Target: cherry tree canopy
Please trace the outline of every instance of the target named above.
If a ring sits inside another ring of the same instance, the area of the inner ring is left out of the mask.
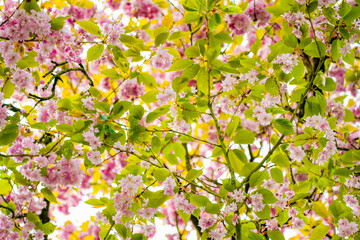
[[[62,239],[103,240],[126,239],[134,240],[151,239],[156,233],[157,239],[225,239],[259,240],[306,239],[360,239],[360,165],[359,125],[360,115],[359,75],[360,0],[258,0],[240,1],[218,0],[105,0],[101,1],[77,0],[7,0],[1,2],[0,37],[0,239]],[[70,216],[64,225],[57,222],[59,212],[67,215],[83,201],[97,210],[97,214],[79,225],[73,224]],[[159,222],[164,224],[169,232],[159,231]]]

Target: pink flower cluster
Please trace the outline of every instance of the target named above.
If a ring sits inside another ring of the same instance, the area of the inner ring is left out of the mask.
[[[140,185],[142,185],[142,177],[139,175],[133,176],[135,175],[130,174],[128,175],[120,181],[120,185],[122,188],[122,192],[126,193],[131,196],[135,195]]]
[[[356,222],[349,222],[349,220],[347,219],[340,219],[338,222],[339,227],[338,230],[339,231],[338,235],[341,237],[345,237],[350,236],[359,231],[358,226]]]
[[[299,146],[295,147],[292,143],[287,149],[290,153],[290,157],[291,159],[296,161],[301,162],[302,160],[306,155],[305,151],[303,150],[301,146]]]
[[[134,0],[130,1],[123,1],[121,5],[122,8],[127,15],[135,17],[141,17],[151,19],[155,19],[160,17],[161,15],[161,10],[158,5],[149,0]]]
[[[214,217],[210,215],[205,213],[205,214],[202,215],[204,216],[200,216],[199,225],[201,229],[202,233],[203,232],[207,229],[214,225],[214,223],[217,221],[213,218]]]
[[[302,25],[306,22],[305,15],[304,13],[300,12],[295,13],[289,12],[288,12],[284,14],[285,20],[294,25],[293,32],[297,38],[300,38],[302,35],[302,33],[300,29],[301,25]]]
[[[153,68],[163,70],[163,71],[169,69],[172,63],[173,55],[169,54],[168,51],[169,50],[163,49],[163,46],[160,46],[157,50],[157,54],[151,58],[150,63]]]
[[[99,165],[102,162],[101,155],[100,151],[89,151],[87,154],[87,156],[90,161],[91,162],[95,165]]]
[[[275,219],[267,219],[266,221],[265,219],[266,228],[270,231],[277,230],[279,228],[278,225],[278,221]]]
[[[177,194],[174,198],[175,202],[175,208],[176,206],[179,210],[183,210],[184,212],[188,214],[192,214],[197,207],[192,204],[187,200],[184,197],[184,193],[179,193],[181,194]]]
[[[265,206],[263,203],[263,195],[259,193],[258,193],[251,195],[251,200],[248,201],[251,203],[254,213],[255,212],[257,212],[262,211]]]
[[[224,238],[226,235],[226,230],[223,225],[219,224],[216,228],[210,231],[209,234],[210,239],[216,240],[220,240]]]
[[[171,196],[175,194],[174,191],[174,187],[177,186],[177,185],[174,179],[170,176],[165,179],[165,180],[162,184],[164,188],[164,194],[170,196]]]
[[[135,78],[130,80],[126,80],[123,84],[120,91],[119,90],[119,94],[122,99],[129,100],[134,100],[140,97],[144,94],[145,88],[144,84],[141,83],[140,86]]]
[[[229,27],[232,32],[236,35],[243,35],[249,32],[250,31],[250,27],[251,21],[249,16],[245,14],[233,14],[235,15],[231,15],[227,16],[228,27]]]
[[[125,31],[123,27],[119,24],[114,24],[106,23],[102,25],[104,30],[103,32],[107,35],[108,35],[108,43],[115,46],[120,46],[121,42],[119,38],[120,38],[120,35],[125,33]]]
[[[226,78],[222,81],[221,85],[223,89],[223,91],[226,91],[233,90],[233,85],[236,84],[237,80],[237,79],[230,76],[226,76]]]
[[[50,23],[51,17],[44,12],[37,12],[32,10],[30,14],[27,14],[24,9],[18,9],[10,20],[0,28],[0,35],[4,37],[8,37],[13,42],[23,41],[30,38],[30,33],[37,35],[38,37],[45,36],[49,35],[51,31],[50,27],[51,27]]]
[[[6,65],[11,68],[15,68],[16,66],[16,64],[20,58],[20,54],[19,53],[14,51],[14,44],[10,42],[8,42],[0,41],[0,46],[1,56],[2,56],[4,60],[3,60]]]
[[[190,130],[190,124],[188,123],[184,120],[176,120],[174,121],[170,124],[168,125],[172,126],[170,127],[176,131],[183,133],[188,133]]]
[[[83,171],[81,170],[80,165],[81,162],[80,159],[72,159],[72,158],[68,161],[67,159],[63,158],[61,160],[55,163],[52,167],[48,167],[47,172],[47,176],[43,177],[43,181],[46,186],[50,186],[54,187],[58,185],[69,186],[80,186],[82,182],[83,176],[85,175]]]
[[[7,110],[8,110],[4,105],[3,107],[4,93],[0,92],[0,130],[5,127],[6,123],[7,123],[6,119],[8,115]]]
[[[98,130],[96,127],[95,129],[91,126],[88,131],[87,131],[82,134],[84,138],[84,140],[90,144],[91,148],[96,149],[101,146],[100,138],[95,136],[94,134],[98,132]]]
[[[158,103],[159,105],[163,105],[168,103],[168,101],[174,101],[176,98],[176,92],[171,88],[166,88],[164,91],[164,93],[158,93],[156,96],[157,100],[158,98]]]
[[[304,127],[311,127],[319,130],[325,132],[326,135],[328,140],[322,152],[320,152],[317,161],[318,164],[323,165],[330,157],[330,156],[335,154],[336,152],[335,134],[333,130],[331,129],[327,120],[319,115],[315,115],[310,117],[310,116],[305,119],[305,122]]]
[[[333,116],[333,117],[337,118],[337,123],[339,123],[344,120],[345,115],[345,111],[343,105],[342,106],[341,102],[336,102],[332,99],[328,99],[327,102],[326,114],[332,114]]]
[[[154,216],[157,211],[157,209],[153,208],[144,208],[142,209],[138,209],[137,211],[137,215],[142,218],[146,219],[150,219],[154,217]]]
[[[273,62],[273,63],[278,64],[282,64],[282,71],[287,74],[291,73],[295,65],[296,66],[298,64],[298,60],[294,55],[290,54],[280,54],[282,55],[278,55],[276,59]]]
[[[256,21],[257,26],[260,28],[262,28],[266,26],[269,22],[271,18],[271,14],[270,13],[266,11],[267,5],[264,1],[260,0],[250,0],[248,3],[248,8],[243,12],[253,20],[251,21]]]
[[[259,80],[257,76],[258,74],[258,72],[254,69],[250,70],[248,73],[242,74],[240,74],[240,80],[245,81],[247,80],[250,84],[252,84]]]
[[[256,106],[253,111],[254,112],[254,116],[257,117],[258,122],[263,126],[266,126],[270,124],[272,119],[272,115],[271,114],[266,112],[266,111],[263,107],[259,106]]]
[[[18,88],[19,89],[25,88],[30,89],[32,88],[34,83],[34,79],[31,74],[27,71],[16,68],[12,72],[12,80],[11,80]]]
[[[82,102],[84,106],[87,110],[95,110],[94,105],[94,97],[90,96],[88,96],[86,97],[81,99]]]
[[[35,143],[34,139],[30,137],[23,138],[19,137],[18,137],[16,141],[14,142],[12,146],[7,149],[7,153],[11,155],[15,155],[27,153],[27,152],[30,154],[37,154],[40,148],[42,147],[41,144]],[[14,157],[15,162],[22,162],[22,161],[24,157],[18,156],[19,157]]]
[[[233,195],[234,196],[232,196],[236,203],[240,203],[244,201],[245,197],[245,196],[244,192],[240,189],[236,189],[235,191],[234,189]]]

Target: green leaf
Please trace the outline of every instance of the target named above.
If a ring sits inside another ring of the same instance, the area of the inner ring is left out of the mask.
[[[278,55],[287,53],[291,53],[293,52],[293,48],[288,47],[283,43],[285,42],[281,41],[271,45],[270,48],[271,52],[268,56],[267,58],[269,62],[273,61]],[[269,10],[269,8],[266,9]]]
[[[310,3],[308,7],[308,12],[310,13],[314,12],[317,8],[318,4],[318,1],[314,1],[310,2]]]
[[[241,129],[239,130],[238,130],[235,136],[234,141],[235,143],[240,144],[252,144],[255,140],[255,133],[252,131],[248,129]]]
[[[28,13],[32,12],[30,11],[33,10],[37,12],[40,12],[41,11],[39,6],[38,5],[36,0],[27,0],[25,1],[24,1],[22,6],[24,10]]]
[[[312,208],[315,213],[321,217],[326,218],[330,217],[329,216],[329,213],[324,203],[320,201],[315,201],[317,202],[312,202]]]
[[[13,95],[15,88],[15,84],[13,82],[9,81],[7,81],[4,86],[2,90],[2,91],[4,94],[4,98],[9,98]]]
[[[345,114],[344,121],[347,122],[351,122],[356,120],[354,115],[353,112],[348,109],[345,109]]]
[[[305,68],[303,63],[302,61],[298,61],[300,62],[294,67],[292,72],[293,76],[296,80],[302,80],[305,72]]]
[[[270,95],[275,96],[279,94],[279,89],[274,79],[272,78],[268,78],[265,83],[265,88],[268,93],[270,93]]]
[[[230,35],[224,32],[219,32],[221,33],[217,33],[214,37],[216,39],[228,44],[230,44],[234,41],[233,40],[230,36]]]
[[[327,48],[325,44],[323,42],[319,41],[315,42],[315,41],[305,47],[304,50],[304,52],[308,55],[312,57],[317,57],[317,58],[325,56]],[[319,50],[318,48],[319,45]],[[320,54],[319,52],[320,49]]]
[[[276,230],[271,230],[273,231],[268,231],[268,236],[269,236],[271,240],[285,240],[285,238],[281,232],[282,231]]]
[[[264,219],[270,219],[271,210],[270,209],[268,205],[266,204],[263,210],[258,212],[255,212],[255,213],[259,218]]]
[[[4,129],[0,132],[0,146],[9,145],[15,141],[19,134],[19,128],[17,124],[7,124]]]
[[[160,181],[164,181],[169,175],[170,177],[170,173],[169,170],[161,168],[155,168],[153,172],[153,176],[154,176],[156,180]]]
[[[293,127],[291,123],[288,119],[283,118],[280,118],[273,120],[273,124],[276,130],[280,132],[281,134],[286,136],[291,135],[295,133],[293,129]]]
[[[190,202],[194,205],[198,207],[204,207],[211,202],[210,201],[207,197],[206,197],[202,195],[200,195],[190,194]]]
[[[331,51],[330,51],[332,58],[336,61],[341,57],[340,48],[341,40],[337,39],[336,39],[332,42],[331,47]]]
[[[52,224],[54,223],[48,222],[44,224],[43,224],[40,229],[44,232],[45,235],[48,235],[54,232],[56,228],[56,225]]]
[[[115,119],[115,120],[121,117],[125,112],[129,110],[132,104],[133,103],[125,101],[122,101],[115,103],[113,107],[111,115],[110,114],[111,119]]]
[[[144,102],[149,103],[156,102],[158,101],[157,97],[156,97],[158,93],[161,93],[157,90],[149,90],[151,91],[147,91],[141,98]]]
[[[296,48],[298,44],[298,41],[295,35],[294,34],[290,34],[286,36],[285,37],[284,43],[287,47]]]
[[[352,7],[349,13],[344,17],[344,21],[349,22],[347,23],[351,23],[355,20],[359,18],[360,18],[360,6],[354,6],[356,7]]]
[[[104,50],[104,45],[102,44],[97,44],[99,45],[95,45],[88,49],[87,54],[87,58],[88,62],[90,62],[99,58],[102,54]]]
[[[139,73],[139,76],[138,74],[137,78],[139,82],[143,82],[145,85],[146,86],[150,88],[155,88],[156,86],[156,82],[155,78],[151,75],[147,73]]]
[[[188,84],[189,83],[189,79],[187,78],[177,77],[175,78],[174,78],[172,82],[172,86],[173,90],[177,93],[181,92]]]
[[[156,208],[160,207],[163,203],[169,199],[169,196],[165,195],[163,189],[152,194],[151,195],[149,198],[149,201],[146,207],[147,208]]]
[[[168,39],[170,41],[185,37],[189,35],[190,33],[191,32],[187,32],[180,31],[172,33]]]
[[[239,174],[241,173],[243,167],[247,162],[247,158],[244,152],[238,149],[231,149],[228,154],[229,156],[230,163],[234,171]]]
[[[336,169],[334,172],[334,175],[339,176],[348,177],[353,174],[353,170],[351,170],[347,168],[338,168],[340,169]]]
[[[208,86],[207,73],[206,69],[202,67],[199,71],[197,75],[197,88],[198,90],[206,95],[208,94]]]
[[[276,181],[278,183],[283,183],[283,175],[282,171],[278,168],[273,168],[270,170],[271,176],[275,182]]]
[[[310,235],[310,239],[313,240],[317,240],[321,239],[326,236],[326,235],[330,229],[330,226],[326,225],[320,225],[316,227],[315,227],[311,233]]]
[[[92,199],[88,199],[86,202],[85,200],[85,203],[96,207],[100,207],[105,206],[105,202],[104,202],[99,199],[95,199],[96,198]]]
[[[332,216],[334,216],[335,219],[339,220],[342,213],[346,212],[347,208],[345,205],[338,200],[334,200],[329,206],[329,209]]]
[[[277,199],[272,192],[266,189],[261,189],[254,192],[255,193],[259,193],[263,195],[263,201],[268,204],[272,204],[278,201]]]
[[[93,35],[100,36],[102,36],[102,34],[99,27],[95,22],[89,21],[80,21],[76,20],[76,21],[81,28],[87,32]]]
[[[187,48],[186,48],[184,53],[186,57],[192,58],[196,58],[196,57],[200,56],[200,51],[198,47],[194,45],[192,46],[191,46]]]
[[[280,3],[270,6],[265,10],[277,17],[279,17],[286,12],[290,10],[289,0],[282,0]]]
[[[142,106],[138,105],[135,105],[131,106],[131,107],[129,111],[130,115],[131,116],[140,121],[142,118],[144,114],[144,108]]]
[[[56,128],[58,131],[72,133],[74,131],[72,126],[68,124],[64,123],[65,124],[60,124],[56,126]]]
[[[269,175],[267,171],[256,171],[258,172],[254,172],[251,176],[249,180],[249,183],[251,187],[255,187],[261,185],[263,183],[264,179],[268,178],[269,176]]]
[[[198,170],[194,169],[191,169],[186,176],[186,179],[190,182],[194,181],[197,178],[201,176],[203,172],[202,169]]]
[[[256,40],[250,47],[251,52],[252,52],[256,55],[259,50],[260,49],[262,45],[262,41],[258,38]]]
[[[178,71],[186,68],[192,65],[193,65],[194,61],[189,59],[180,59],[182,60],[175,61],[167,71],[169,72],[174,71]]]
[[[6,195],[10,192],[12,188],[8,180],[0,180],[0,194],[2,195]]]
[[[109,113],[110,111],[110,105],[106,102],[95,102],[94,105],[95,108],[100,110],[105,113]]]
[[[184,68],[186,69],[182,72],[181,77],[186,79],[189,80],[193,79],[198,73],[200,69],[200,65],[199,64],[195,64],[190,66],[186,68]]]
[[[73,143],[70,141],[65,141],[61,149],[63,156],[69,161],[73,154],[74,148],[74,147]]]
[[[56,198],[53,194],[52,191],[45,187],[46,188],[42,188],[41,191],[41,192],[48,201],[55,203],[57,203],[57,199]]]
[[[200,18],[200,17],[197,13],[191,12],[186,12],[186,13],[184,17],[183,22],[187,24],[194,22],[197,22]]]
[[[52,30],[56,30],[57,31],[62,29],[65,21],[66,20],[71,16],[66,16],[64,17],[60,17],[54,18],[50,21],[51,27]]]
[[[243,13],[243,10],[238,6],[233,4],[229,4],[229,5],[222,6],[222,10],[227,13],[232,14]]]
[[[179,215],[184,222],[185,223],[186,223],[190,220],[191,214],[188,214],[183,211],[184,210],[180,210],[178,211]]]
[[[34,129],[39,129],[47,131],[48,129],[46,123],[41,122],[37,122],[37,123],[31,125],[30,127]]]
[[[61,109],[68,110],[72,110],[73,108],[71,100],[67,98],[61,98],[57,103],[57,105],[61,111]]]
[[[234,117],[234,118],[227,126],[225,131],[227,136],[230,138],[231,138],[237,129],[237,128],[239,124],[240,120],[238,117]]]
[[[253,162],[248,162],[250,163],[246,163],[242,168],[240,172],[240,176],[246,177],[250,175],[254,169],[256,169],[259,163]]]
[[[146,117],[146,123],[149,123],[155,120],[156,119],[157,119],[163,115],[168,113],[170,108],[170,106],[167,105],[159,107],[152,112],[149,113]]]
[[[99,71],[106,76],[110,78],[110,82],[111,81],[119,80],[122,76],[114,69],[106,69]]]
[[[279,225],[281,226],[286,223],[289,218],[288,212],[289,211],[285,210],[281,212],[277,218]]]
[[[219,204],[213,204],[215,203],[208,202],[206,206],[205,207],[205,211],[208,213],[212,214],[216,214],[220,212],[222,206]]]
[[[163,33],[161,33],[156,37],[155,42],[155,46],[158,46],[165,43],[169,36],[169,33],[167,32]]]
[[[115,224],[114,227],[117,232],[118,233],[119,233],[122,238],[126,239],[127,237],[127,228],[122,224]]]

